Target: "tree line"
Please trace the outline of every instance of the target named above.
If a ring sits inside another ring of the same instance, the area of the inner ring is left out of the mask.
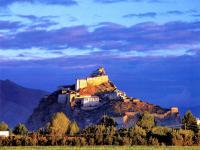
[[[76,146],[93,145],[164,145],[169,146],[173,145],[184,146],[200,145],[200,131],[195,118],[190,111],[187,111],[182,119],[181,128],[173,128],[161,126],[157,126],[154,117],[150,114],[146,112],[142,114],[136,124],[130,128],[123,128],[117,129],[116,127],[117,125],[111,117],[105,115],[101,119],[97,125],[93,125],[80,130],[76,122],[75,121],[71,122],[65,114],[61,112],[54,114],[54,115],[49,123],[47,123],[45,127],[41,128],[34,132],[29,132],[24,124],[19,124],[12,129],[14,130],[10,130],[10,136],[8,137],[0,137],[0,146],[57,146],[72,145]],[[2,122],[0,125],[0,131],[5,131],[10,129],[6,123]]]

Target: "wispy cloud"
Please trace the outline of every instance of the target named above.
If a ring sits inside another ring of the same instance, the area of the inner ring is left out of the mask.
[[[168,11],[167,14],[176,15],[180,15],[185,14],[185,12],[177,10],[170,10],[172,11]]]
[[[0,49],[19,49],[40,48],[50,50],[61,50],[71,48],[75,48],[83,50],[92,49],[100,49],[106,51],[114,50],[116,49],[122,51],[143,51],[154,50],[169,49],[173,50],[179,48],[190,48],[194,47],[199,44],[200,38],[200,22],[170,22],[163,24],[158,24],[151,22],[146,22],[138,24],[128,27],[117,24],[111,23],[106,23],[100,24],[92,31],[89,30],[89,27],[85,26],[74,26],[51,30],[40,29],[30,30],[14,33],[10,35],[3,34],[0,40]]]
[[[106,4],[112,3],[125,2],[147,2],[151,3],[152,1],[152,3],[163,2],[163,0],[94,0],[95,2],[102,3],[108,3]]]
[[[64,67],[62,68],[68,70],[75,69],[82,69],[91,68],[95,68],[99,66],[98,64],[87,64],[83,65],[77,65]]]
[[[42,60],[56,58],[70,57],[77,56],[85,56],[91,53],[91,50],[86,50],[82,51],[78,49],[72,48],[67,49],[63,50],[52,50],[50,51],[45,49],[35,48],[29,48],[31,49],[15,50],[10,49],[5,51],[0,49],[0,61],[20,60]]]
[[[189,10],[182,11],[180,10],[171,10],[166,12],[166,14],[171,15],[183,15],[188,14],[189,15],[193,15],[197,13],[198,13],[198,11],[191,9]]]
[[[176,16],[180,15],[178,16],[183,15],[187,15],[195,17],[198,17],[199,15],[198,11],[192,9],[188,10],[184,10],[186,11],[178,10],[171,10],[164,12],[154,12],[138,13],[132,13],[125,15],[121,16],[124,18],[130,18],[135,17],[143,19],[141,18],[148,18],[146,17],[153,18],[154,18],[158,16],[162,16],[165,15],[163,16],[169,15]]]
[[[200,17],[200,13],[198,13],[196,14],[191,15],[194,17]]]
[[[15,3],[24,3],[22,2],[31,3],[40,3],[50,5],[63,5],[67,6],[76,5],[77,3],[76,1],[72,0],[1,0],[0,3],[0,7],[4,7]]]
[[[16,30],[21,28],[25,26],[20,22],[16,21],[13,22],[11,21],[0,21],[0,30]]]
[[[51,19],[58,18],[58,16],[43,16],[39,17],[34,15],[16,15],[19,17],[30,20],[31,21],[35,21],[40,22],[45,21]]]
[[[158,15],[157,14],[156,12],[146,12],[148,13],[143,13],[133,14],[135,13],[131,14],[128,14],[123,16],[124,18],[128,18],[135,17],[142,18],[147,17],[154,18]]]
[[[22,31],[35,30],[39,28],[40,29],[44,28],[47,29],[50,27],[58,25],[58,22],[51,20],[58,17],[56,16],[45,16],[39,17],[32,15],[17,15],[18,18],[26,19],[30,22],[25,21],[20,19],[20,21],[14,21],[4,20],[0,21],[0,31],[7,30],[7,32],[11,32],[9,33],[16,32],[18,30]],[[14,17],[11,15],[7,17]]]

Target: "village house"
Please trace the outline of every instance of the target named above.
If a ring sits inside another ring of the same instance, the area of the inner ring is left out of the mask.
[[[198,118],[196,118],[197,124],[198,125],[200,126],[200,119]]]
[[[0,131],[0,137],[9,137],[9,131]]]

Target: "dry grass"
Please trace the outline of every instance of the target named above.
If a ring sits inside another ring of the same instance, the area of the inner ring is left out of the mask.
[[[194,146],[189,147],[177,146],[169,146],[171,147],[160,146],[156,147],[158,146],[84,146],[80,147],[76,146],[47,146],[29,147],[24,147],[20,146],[18,147],[0,147],[0,150],[200,150],[200,147]]]

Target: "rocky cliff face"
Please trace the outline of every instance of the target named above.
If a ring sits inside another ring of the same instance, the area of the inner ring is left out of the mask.
[[[97,86],[90,85],[76,92],[81,95],[94,95],[98,96],[101,100],[99,106],[92,109],[84,109],[76,106],[72,108],[68,102],[64,103],[57,103],[58,95],[63,91],[58,90],[51,94],[43,98],[38,106],[30,117],[27,122],[27,127],[32,130],[38,129],[43,126],[48,122],[49,122],[54,113],[59,112],[64,112],[71,120],[75,120],[78,123],[79,127],[83,128],[92,124],[96,124],[100,119],[105,114],[110,116],[114,118],[114,120],[118,123],[118,127],[129,127],[133,125],[137,120],[140,114],[146,111],[150,113],[155,117],[157,124],[162,125],[174,126],[180,122],[179,112],[174,112],[169,109],[162,108],[158,106],[144,102],[138,99],[128,97],[122,92],[118,90],[114,84],[110,81]],[[117,92],[120,96],[116,96]],[[103,70],[104,74],[105,74],[104,68]]]

